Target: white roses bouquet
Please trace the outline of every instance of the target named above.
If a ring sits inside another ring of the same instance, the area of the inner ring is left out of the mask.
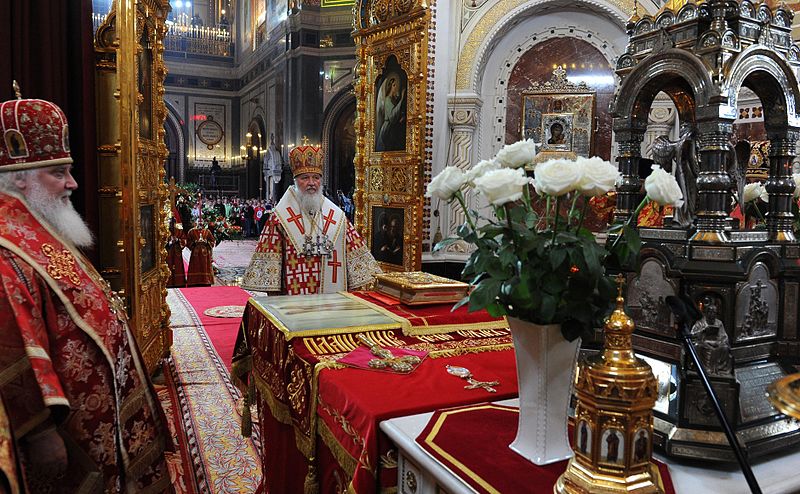
[[[756,217],[754,228],[764,228],[766,223],[765,218],[760,206],[760,202],[769,203],[769,195],[764,185],[760,182],[753,182],[745,185],[743,191],[743,197],[742,214],[745,219],[745,226],[750,225],[748,218]]]
[[[427,195],[449,201],[457,200],[466,214],[466,223],[459,228],[456,238],[445,239],[436,246],[437,250],[461,239],[477,246],[466,264],[461,276],[474,285],[474,290],[459,305],[469,302],[470,310],[486,309],[494,316],[506,315],[540,324],[560,323],[564,337],[572,340],[598,327],[613,304],[616,286],[606,272],[606,265],[623,266],[633,262],[638,255],[640,240],[632,223],[648,200],[678,206],[683,202],[680,189],[673,176],[656,166],[644,184],[648,195],[626,224],[612,226],[610,241],[605,245],[598,244],[593,233],[582,226],[590,197],[603,195],[614,189],[620,176],[616,166],[599,158],[555,159],[536,164],[532,178],[526,174],[525,165],[532,165],[536,150],[532,140],[506,145],[494,159],[481,161],[466,173],[454,167],[446,167],[428,186]],[[462,190],[471,187],[489,203],[494,217],[486,218],[466,207]]]

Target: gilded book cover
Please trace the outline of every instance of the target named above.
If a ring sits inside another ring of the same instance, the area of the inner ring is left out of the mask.
[[[470,286],[469,284],[422,272],[392,272],[377,275],[376,291],[399,300],[408,305],[419,305],[443,303],[455,303],[468,294]]]

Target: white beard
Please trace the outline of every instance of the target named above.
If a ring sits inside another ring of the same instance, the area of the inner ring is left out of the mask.
[[[321,190],[318,189],[315,193],[310,193],[300,190],[300,188],[295,186],[297,192],[296,196],[302,211],[312,216],[316,215],[321,209],[323,196]]]
[[[91,231],[74,207],[68,198],[65,203],[61,198],[67,198],[71,195],[71,191],[67,191],[56,199],[36,180],[28,180],[29,192],[26,196],[26,201],[32,210],[39,214],[56,232],[75,246],[81,248],[91,247],[94,243],[94,237]]]

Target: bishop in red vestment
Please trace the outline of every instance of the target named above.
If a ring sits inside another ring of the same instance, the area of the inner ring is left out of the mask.
[[[43,100],[17,99],[0,104],[0,204],[0,377],[0,397],[6,408],[9,430],[13,432],[14,453],[22,470],[23,492],[161,493],[171,491],[170,478],[164,459],[165,442],[170,438],[158,400],[148,378],[123,305],[77,248],[91,245],[93,236],[68,199],[77,185],[72,176],[66,117],[58,107]]]
[[[209,286],[213,284],[214,278],[212,263],[213,246],[217,243],[211,231],[206,228],[202,220],[198,220],[198,225],[187,233],[186,244],[191,253],[188,269],[187,280],[187,286]]]
[[[290,156],[295,182],[273,209],[266,221],[255,252],[243,278],[242,288],[278,294],[315,294],[360,289],[371,283],[375,275],[381,272],[365,241],[349,221],[342,210],[321,193],[322,155],[319,146],[304,145],[293,149]]]

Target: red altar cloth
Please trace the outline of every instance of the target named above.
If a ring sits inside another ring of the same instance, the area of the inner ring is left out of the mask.
[[[327,447],[317,448],[318,376],[343,376],[346,382],[355,372],[357,385],[350,384],[340,389],[359,397],[363,389],[383,389],[387,377],[407,379],[393,382],[385,389],[399,397],[409,392],[415,401],[422,396],[417,389],[427,389],[427,374],[418,369],[410,375],[402,376],[346,368],[336,360],[357,347],[358,343],[352,335],[337,329],[293,337],[273,324],[256,301],[252,298],[247,304],[234,351],[232,375],[243,390],[250,388],[249,394],[257,405],[263,437],[267,438],[262,459],[267,492],[279,493],[300,492],[319,484],[319,471],[324,467],[330,471],[319,457],[326,457]],[[503,320],[491,318],[486,312],[465,316],[457,326],[447,325],[451,304],[420,308],[426,312],[416,313],[416,309],[403,308],[410,317],[402,324],[398,323],[397,328],[368,331],[368,336],[382,346],[400,347],[429,352],[429,358],[422,365],[465,365],[473,371],[477,379],[502,378],[503,386],[498,389],[502,396],[516,396],[516,378],[510,334]],[[488,357],[480,355],[505,349],[508,379],[498,374],[483,374],[483,367],[464,362],[458,357],[467,354],[477,362]],[[441,406],[452,406],[488,399],[480,396],[481,391],[465,392],[471,401],[435,401],[423,408],[416,407],[414,400],[392,417],[404,415],[413,410],[429,410]],[[334,397],[324,403],[338,407],[330,409],[349,414],[351,408],[339,409],[340,404]],[[333,440],[331,452],[346,463],[346,456]],[[458,378],[443,373],[449,384],[464,387]],[[368,302],[397,316],[387,305],[373,299]],[[355,467],[348,472],[339,468],[346,478],[337,480],[347,485]],[[418,326],[425,329],[419,334],[408,334],[403,329]],[[324,493],[329,490],[331,478],[325,477],[322,484]],[[334,389],[339,377],[325,377]],[[384,411],[378,407],[375,416],[382,420]],[[367,492],[374,492],[376,483],[372,482]],[[377,434],[372,434],[368,440],[377,442]],[[411,387],[405,391],[397,388],[402,385]],[[371,427],[377,431],[377,421],[373,421]],[[364,332],[355,327],[352,332]],[[451,332],[442,333],[443,327]]]
[[[515,439],[518,417],[518,408],[488,403],[464,407],[436,411],[416,441],[430,455],[479,493],[512,493],[551,494],[558,477],[566,470],[567,460],[538,467],[507,447]],[[663,489],[666,494],[675,494],[666,464],[656,462],[660,471]]]
[[[378,492],[382,488],[396,486],[397,478],[396,465],[389,465],[384,461],[391,446],[390,442],[378,428],[381,421],[440,408],[516,397],[518,393],[513,349],[508,349],[442,358],[428,358],[410,375],[390,374],[357,369],[331,370],[326,369],[319,373],[318,404],[318,432],[336,461],[332,462],[320,458],[321,492],[330,492],[325,486],[335,486],[338,479],[352,479],[352,491],[360,494]],[[466,381],[446,373],[446,365],[467,367],[479,381],[500,380],[496,394],[480,389],[465,390]]]

